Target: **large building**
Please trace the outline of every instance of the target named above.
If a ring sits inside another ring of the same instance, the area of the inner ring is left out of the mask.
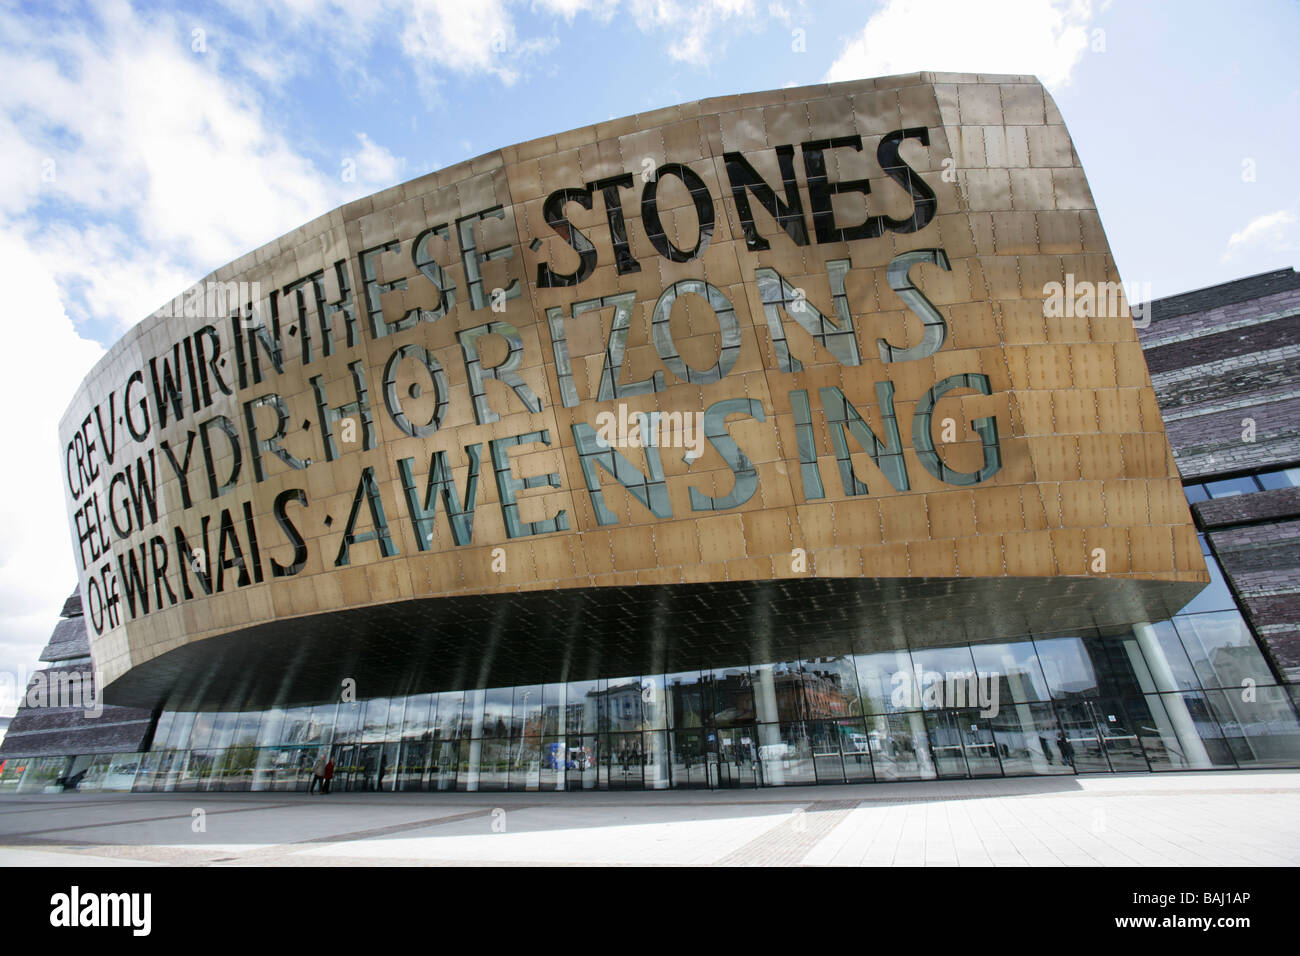
[[[1293,683],[1297,666],[1296,469],[1295,274],[1273,274],[1129,310],[1079,161],[1054,103],[1033,77],[925,74],[703,100],[512,146],[347,205],[228,265],[132,329],[91,372],[62,420],[63,471],[80,585],[44,658],[69,679],[38,678],[0,749],[0,789],[302,790],[319,755],[336,760],[338,789],[491,790],[764,786],[983,776],[1300,765]],[[68,693],[102,686],[91,713]]]

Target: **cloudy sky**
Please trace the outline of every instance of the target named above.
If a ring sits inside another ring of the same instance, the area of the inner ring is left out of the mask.
[[[1036,74],[1054,94],[1084,164],[1122,277],[1162,296],[1300,262],[1300,186],[1293,170],[1300,151],[1300,80],[1294,68],[1300,8],[1293,0],[1224,3],[1060,0],[825,2],[746,0],[293,0],[273,5],[247,0],[175,6],[112,0],[92,4],[0,1],[0,281],[9,304],[0,361],[5,457],[0,479],[0,675],[30,671],[76,578],[60,487],[56,422],[86,370],[126,328],[215,268],[343,202],[504,145],[644,110],[716,95],[925,70]]]

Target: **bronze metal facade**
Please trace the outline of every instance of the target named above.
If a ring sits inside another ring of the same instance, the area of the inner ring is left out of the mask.
[[[1119,279],[1077,155],[1052,100],[1033,77],[923,74],[711,99],[599,124],[496,151],[344,206],[231,263],[132,329],[89,374],[61,423],[68,510],[94,656],[112,703],[192,705],[327,699],[349,675],[389,693],[664,670],[729,643],[775,660],[785,639],[871,626],[889,640],[978,640],[1169,618],[1209,580],[1138,339],[1121,293],[1104,307],[1053,309],[1044,304],[1048,287],[1118,289]],[[653,424],[657,445],[635,440]]]

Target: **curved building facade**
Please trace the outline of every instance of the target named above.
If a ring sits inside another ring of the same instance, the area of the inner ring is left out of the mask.
[[[1131,314],[1078,159],[1053,101],[1032,77],[921,74],[707,100],[587,127],[496,151],[347,205],[222,268],[132,329],[91,372],[62,420],[63,470],[88,643],[106,703],[155,713],[134,787],[296,787],[320,752],[334,755],[344,787],[449,789],[713,786],[1240,764],[1173,618],[1211,582]],[[1294,723],[1288,695],[1247,631],[1243,663]]]

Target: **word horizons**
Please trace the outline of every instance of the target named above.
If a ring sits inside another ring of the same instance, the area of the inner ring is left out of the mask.
[[[416,341],[393,347],[376,382],[361,340],[379,341],[461,312],[496,311],[485,270],[505,268],[519,246],[484,244],[481,231],[506,215],[500,204],[423,229],[405,250],[399,239],[380,241],[236,307],[226,320],[187,326],[171,345],[131,369],[66,435],[64,461],[72,527],[90,625],[96,634],[187,600],[300,574],[321,534],[304,485],[279,491],[267,515],[254,510],[253,488],[273,477],[380,448],[375,389],[397,434],[435,445],[453,397],[445,366],[462,362],[474,424],[494,437],[429,449],[427,470],[412,455],[395,461],[399,501],[394,502],[370,459],[360,458],[348,518],[334,535],[333,568],[349,566],[353,547],[371,542],[383,559],[401,554],[388,518],[403,503],[418,551],[434,551],[437,504],[443,504],[442,548],[473,545],[479,478],[487,451],[507,539],[570,530],[564,508],[529,522],[519,515],[525,489],[564,487],[561,472],[517,476],[511,456],[553,447],[546,427],[501,437],[485,428],[502,420],[502,397],[533,415],[544,411],[543,396],[520,375],[526,347],[519,328],[499,316],[455,332],[455,354],[440,356]],[[561,408],[609,402],[691,386],[703,392],[732,373],[741,354],[742,326],[728,293],[703,279],[677,279],[662,289],[650,311],[650,341],[663,369],[631,382],[625,360],[636,295],[629,291],[543,308]],[[800,487],[805,501],[826,498],[815,435],[824,419],[845,497],[871,493],[854,466],[850,438],[898,493],[911,488],[890,379],[873,383],[881,433],[837,385],[791,389],[775,409],[748,397],[714,400],[678,432],[691,447],[687,468],[712,448],[734,479],[730,492],[710,495],[690,484],[689,510],[714,513],[744,506],[758,490],[758,472],[727,427],[732,416],[766,422],[788,415],[797,436]],[[795,246],[864,241],[922,230],[936,215],[935,193],[898,154],[904,140],[930,145],[927,129],[916,127],[885,133],[875,153],[882,172],[913,201],[909,217],[870,215],[854,225],[838,220],[831,196],[871,193],[867,180],[832,182],[827,175],[828,152],[863,149],[859,135],[800,143],[813,228],[809,230],[791,144],[773,148],[782,183],[774,189],[739,152],[723,155],[732,203],[749,251],[771,248],[756,226],[752,199]],[[789,319],[846,368],[863,364],[845,279],[853,263],[844,257],[826,263],[831,309],[824,312],[777,270],[761,265],[752,270],[778,371],[793,374],[803,369],[785,334]],[[611,412],[568,425],[596,525],[620,523],[603,490],[610,478],[657,520],[675,517],[667,483],[692,477],[665,475],[656,442],[608,441]],[[554,260],[537,263],[538,292],[581,287],[602,260],[595,242],[565,218],[570,203],[590,210],[599,195],[610,227],[605,246],[619,277],[642,271],[631,252],[620,196],[634,185],[631,173],[552,191],[543,203],[544,220],[578,260],[571,272]],[[661,165],[641,189],[640,223],[658,256],[676,264],[699,260],[714,234],[715,198],[690,164]],[[992,415],[971,422],[984,461],[974,472],[953,468],[936,450],[930,429],[936,403],[953,391],[993,394],[987,375],[951,374],[920,395],[901,396],[912,408],[912,459],[940,481],[964,487],[986,481],[1002,467],[997,421]],[[925,330],[919,343],[906,347],[875,340],[883,364],[927,360],[947,343],[948,320],[911,281],[914,267],[950,268],[944,249],[900,252],[886,266],[888,285]],[[688,297],[707,306],[719,330],[717,360],[706,370],[689,365],[678,352],[670,321],[675,304]],[[568,339],[574,325],[594,313],[612,314],[599,381],[581,394]],[[664,232],[659,207],[660,187],[673,179],[687,188],[697,224],[692,246]],[[287,396],[268,390],[296,356],[310,391]],[[482,357],[486,339],[505,343],[505,357],[493,366]],[[504,304],[523,295],[518,278],[497,283]],[[206,301],[183,295],[182,312],[209,308]],[[180,508],[161,501],[165,483],[174,483]],[[405,278],[394,264],[405,253],[415,273]],[[643,466],[615,448],[640,449]],[[455,262],[436,251],[455,247]],[[503,389],[490,399],[489,380]]]
[[[77,885],[73,885],[68,893],[56,893],[49,899],[52,907],[49,919],[51,926],[62,928],[95,927],[130,927],[135,937],[149,936],[151,929],[152,896],[149,892],[113,893],[82,893]]]

